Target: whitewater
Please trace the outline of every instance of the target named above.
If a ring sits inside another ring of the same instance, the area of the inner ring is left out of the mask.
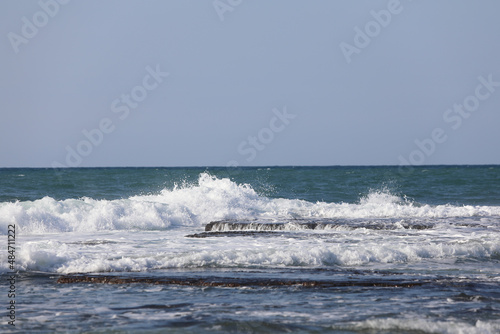
[[[500,203],[488,196],[477,195],[496,193],[499,180],[488,180],[492,189],[484,189],[484,183],[477,182],[478,171],[459,167],[458,172],[477,176],[469,183],[452,184],[460,200],[439,199],[438,192],[450,186],[449,174],[438,167],[417,175],[422,181],[398,187],[404,181],[388,174],[385,168],[364,169],[354,168],[293,169],[267,168],[243,170],[234,178],[220,170],[162,170],[164,176],[173,173],[164,184],[152,186],[158,179],[152,178],[148,186],[143,183],[106,193],[114,178],[159,175],[151,170],[78,170],[68,176],[81,178],[81,185],[91,176],[101,188],[86,192],[67,186],[25,196],[11,196],[0,203],[0,246],[6,249],[9,226],[16,225],[16,269],[23,295],[18,301],[25,313],[20,315],[24,328],[50,332],[64,320],[65,331],[94,330],[105,324],[111,328],[131,332],[156,331],[180,322],[179,332],[268,331],[275,327],[287,331],[334,331],[354,333],[370,330],[383,332],[500,333]],[[89,277],[116,278],[126,283],[121,285],[79,283]],[[6,275],[10,272],[7,252],[0,252],[0,272]],[[86,309],[90,322],[82,327],[77,304]],[[37,172],[9,170],[19,181]],[[357,173],[369,181],[350,184],[352,173]],[[307,187],[291,180],[286,174],[309,180]],[[61,277],[76,282],[71,284],[56,283]],[[480,172],[498,174],[498,170],[488,167]],[[59,308],[60,303],[71,305],[66,311]],[[96,302],[100,311],[89,311]],[[42,299],[49,309],[39,308]],[[436,190],[427,192],[430,182]],[[142,325],[138,319],[149,319]],[[107,294],[107,301],[98,297]],[[177,284],[165,283],[174,279]]]

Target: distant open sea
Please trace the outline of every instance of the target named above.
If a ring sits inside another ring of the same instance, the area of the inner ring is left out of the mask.
[[[500,333],[500,166],[492,166],[336,167],[181,168],[0,169],[0,332],[139,333],[430,333]]]

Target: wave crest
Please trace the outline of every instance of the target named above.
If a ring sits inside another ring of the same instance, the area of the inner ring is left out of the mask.
[[[134,196],[128,199],[112,200],[95,200],[90,198],[58,200],[48,197],[34,201],[7,203],[0,203],[0,233],[7,234],[7,225],[15,223],[18,230],[25,234],[40,234],[62,232],[111,230],[166,230],[178,226],[200,226],[216,220],[259,218],[283,219],[304,218],[407,218],[411,217],[434,218],[484,216],[500,216],[500,207],[490,206],[417,205],[385,191],[373,191],[360,199],[359,203],[334,203],[318,202],[314,203],[298,199],[270,198],[260,195],[248,184],[239,184],[226,178],[220,179],[206,173],[201,173],[196,184],[186,184],[163,190],[159,194]]]

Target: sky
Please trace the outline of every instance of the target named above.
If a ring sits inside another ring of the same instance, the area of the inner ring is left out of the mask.
[[[338,1],[302,0],[210,0],[130,1],[25,0],[0,2],[0,167],[205,166],[346,165],[500,164],[500,19],[500,2],[493,0],[427,0]]]

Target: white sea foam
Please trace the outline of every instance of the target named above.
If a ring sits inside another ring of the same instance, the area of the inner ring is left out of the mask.
[[[460,334],[491,334],[500,332],[500,322],[495,320],[493,321],[482,321],[478,320],[475,324],[470,324],[460,321],[435,321],[420,319],[415,313],[415,318],[411,319],[398,319],[392,318],[367,320],[347,327],[348,329],[365,330],[371,331],[371,330],[392,332],[393,331],[415,331],[425,333]],[[347,329],[344,327],[335,327],[335,329]]]
[[[89,198],[58,200],[48,197],[33,202],[0,203],[0,246],[6,249],[8,224],[16,224],[16,249],[15,270],[23,272],[44,272],[64,274],[108,272],[149,272],[144,275],[177,272],[204,272],[243,268],[260,268],[254,272],[266,272],[266,268],[286,268],[278,272],[293,272],[297,268],[325,268],[334,270],[310,270],[325,275],[334,275],[342,268],[351,275],[351,269],[359,270],[359,278],[373,276],[395,279],[409,275],[417,277],[446,277],[459,280],[477,280],[493,286],[500,281],[498,262],[500,258],[500,207],[482,206],[425,205],[413,203],[384,190],[374,190],[354,203],[328,203],[279,198],[275,199],[258,194],[251,186],[213,177],[204,173],[195,184],[166,189],[157,194],[136,196],[118,200],[97,200]],[[454,333],[496,333],[500,331],[500,323],[484,315],[481,321],[468,323],[463,320],[446,317],[433,321],[415,314],[402,314],[387,318],[358,316],[358,321],[345,312],[322,306],[325,296],[308,301],[320,303],[309,313],[290,309],[281,312],[268,308],[257,310],[242,308],[235,313],[245,318],[259,319],[280,317],[305,319],[317,317],[319,323],[329,319],[332,329],[339,331]],[[305,222],[331,218],[338,227],[309,231],[290,221],[283,231],[201,238],[186,237],[186,235],[203,232],[205,224],[211,221],[230,219],[254,220],[273,223],[303,218]],[[121,311],[123,317],[164,321],[163,312]],[[56,292],[63,304],[76,310],[80,307],[70,292],[75,290],[60,286]],[[9,272],[8,252],[0,252],[0,273]],[[34,321],[42,324],[48,319],[47,314],[39,312]],[[375,310],[378,302],[366,299],[368,309]],[[392,225],[396,228],[372,229],[373,224]],[[181,310],[172,312],[172,317],[190,315]],[[79,311],[51,313],[63,317]],[[406,228],[413,223],[422,225],[422,229]],[[110,313],[109,309],[102,308],[95,311],[101,314]],[[85,291],[105,291],[109,288]],[[162,295],[154,292],[145,296]],[[374,294],[385,294],[375,289]]]
[[[384,191],[373,191],[355,203],[328,203],[278,198],[274,199],[259,195],[251,186],[213,177],[204,172],[196,184],[166,189],[155,195],[143,195],[119,200],[69,199],[58,201],[49,197],[30,202],[0,203],[1,232],[6,235],[9,223],[16,225],[18,247],[15,264],[19,270],[69,273],[84,272],[135,271],[175,268],[362,266],[376,264],[418,263],[424,261],[447,261],[451,263],[469,259],[483,260],[498,259],[500,255],[500,241],[498,235],[500,207],[486,206],[416,205]],[[285,218],[332,218],[365,220],[373,222],[390,216],[397,229],[392,230],[334,228],[307,232],[292,224],[288,224],[285,233],[262,238],[242,237],[197,239],[184,237],[188,234],[201,232],[205,223],[225,219],[246,219],[255,217],[269,220]],[[475,224],[481,224],[481,228],[458,225],[451,228],[446,224],[426,230],[412,230],[398,229],[398,219],[444,220],[449,217],[464,223],[473,216]],[[7,271],[7,252],[0,253],[0,271]],[[299,233],[308,233],[303,238]]]
[[[469,236],[465,233],[459,237],[449,238],[457,231],[446,232],[440,231],[430,235],[416,231],[412,234],[389,234],[379,231],[360,230],[352,231],[331,232],[327,236],[313,233],[306,238],[297,238],[286,234],[269,237],[254,238],[250,237],[186,238],[186,229],[164,231],[115,231],[106,233],[97,241],[95,232],[83,233],[77,232],[39,236],[26,236],[22,238],[16,258],[17,270],[68,273],[91,272],[125,272],[180,268],[228,268],[251,267],[273,268],[278,267],[299,267],[308,268],[344,266],[353,267],[360,267],[368,265],[393,265],[425,262],[429,264],[438,263],[444,268],[460,268],[465,271],[463,262],[470,260],[475,267],[479,260],[481,271],[485,274],[500,275],[498,270],[491,271],[484,267],[484,263],[500,256],[500,240],[487,232]],[[0,272],[8,271],[6,254],[0,252]]]
[[[14,223],[21,234],[40,234],[62,232],[115,230],[166,230],[181,226],[201,226],[211,221],[225,219],[239,219],[255,217],[268,218],[379,218],[387,217],[396,218],[417,217],[428,218],[488,216],[500,216],[500,206],[491,206],[415,205],[385,191],[373,191],[357,203],[332,203],[320,202],[314,203],[302,200],[281,198],[273,199],[260,195],[249,185],[236,183],[228,179],[219,179],[203,172],[196,184],[162,190],[159,194],[136,196],[127,199],[113,200],[95,200],[90,198],[58,200],[48,197],[34,201],[7,203],[0,203],[0,233],[7,234],[7,226]]]

